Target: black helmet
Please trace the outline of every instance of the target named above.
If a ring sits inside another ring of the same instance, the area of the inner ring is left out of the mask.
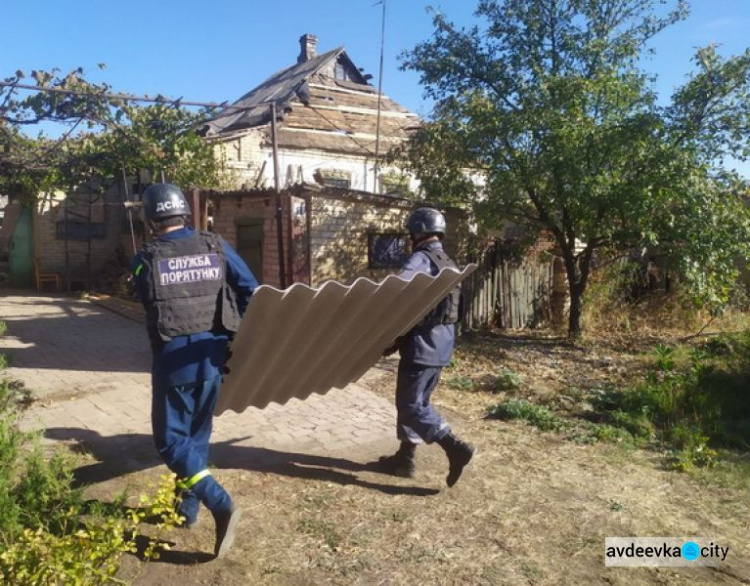
[[[438,234],[441,238],[445,236],[446,226],[446,220],[442,213],[433,208],[422,207],[415,210],[411,213],[406,222],[406,228],[410,234]]]
[[[143,216],[146,222],[163,220],[170,217],[181,216],[191,216],[191,211],[188,202],[180,188],[174,184],[162,183],[150,185],[142,194],[142,210]]]

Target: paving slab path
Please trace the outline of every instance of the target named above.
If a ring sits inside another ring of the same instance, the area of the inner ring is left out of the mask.
[[[36,400],[23,416],[21,424],[24,429],[45,429],[44,442],[52,444],[61,442],[79,446],[103,462],[114,460],[122,473],[160,465],[151,440],[150,407],[150,354],[141,310],[138,305],[105,296],[79,299],[70,296],[37,294],[27,291],[2,290],[0,294],[0,318],[7,326],[6,334],[0,338],[0,352],[9,355],[10,367],[4,372],[9,378],[22,381]],[[272,404],[262,410],[251,407],[242,413],[227,412],[215,418],[212,453],[224,468],[242,467],[242,463],[231,461],[232,453],[259,458],[291,453],[324,456],[350,456],[354,453],[375,453],[389,442],[395,444],[395,410],[391,402],[367,390],[367,381],[383,374],[383,370],[377,366],[356,383],[301,401],[294,399],[284,405]]]

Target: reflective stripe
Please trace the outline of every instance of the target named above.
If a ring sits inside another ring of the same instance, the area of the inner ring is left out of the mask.
[[[178,482],[178,485],[181,490],[188,490],[196,484],[202,479],[206,477],[211,475],[210,469],[204,469],[186,480]]]
[[[139,275],[145,265],[141,264],[135,269],[134,273],[137,277]]]

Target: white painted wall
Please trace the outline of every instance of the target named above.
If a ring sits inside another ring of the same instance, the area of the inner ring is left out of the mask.
[[[280,148],[278,157],[281,188],[300,183],[315,183],[315,173],[329,171],[348,174],[350,181],[349,189],[375,193],[380,193],[373,159],[355,155],[339,154],[321,150],[296,150]],[[237,187],[256,188],[270,188],[274,186],[274,169],[272,149],[263,145],[265,130],[253,129],[243,134],[232,137],[216,144],[217,151],[225,157],[227,167],[237,175]],[[419,188],[419,182],[410,177],[410,189],[416,193]],[[387,167],[379,169],[379,174],[398,171],[394,168]]]

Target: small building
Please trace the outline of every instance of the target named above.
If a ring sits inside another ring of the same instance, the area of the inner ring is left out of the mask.
[[[314,184],[298,184],[282,191],[277,198],[275,191],[266,189],[225,192],[204,192],[200,194],[201,207],[211,210],[210,217],[204,215],[203,225],[212,224],[214,230],[229,242],[247,262],[261,283],[285,287],[293,283],[302,283],[317,287],[329,279],[350,285],[358,276],[378,280],[398,270],[408,252],[409,242],[404,226],[407,217],[415,206],[415,202],[405,198]],[[468,227],[464,213],[456,209],[445,210],[449,231],[446,237],[446,248],[455,255],[462,255]]]

